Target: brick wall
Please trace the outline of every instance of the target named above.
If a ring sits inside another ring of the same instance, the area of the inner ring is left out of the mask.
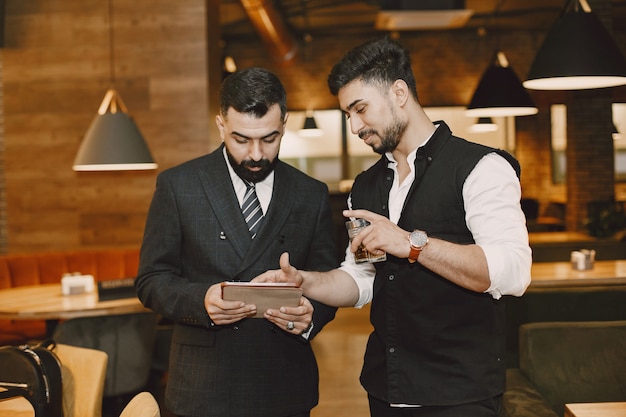
[[[587,204],[592,201],[601,200],[614,200],[614,175],[613,140],[611,134],[611,101],[607,91],[598,92],[594,91],[581,91],[572,93],[572,100],[568,103],[567,160],[567,198],[568,206],[566,222],[568,230],[579,230],[583,228],[581,222],[587,215]]]
[[[626,199],[626,183],[615,184],[613,178],[613,150],[607,123],[611,116],[610,101],[624,101],[626,97],[626,86],[582,92],[529,91],[540,110],[538,115],[516,118],[516,155],[522,166],[522,187],[524,196],[538,199],[543,208],[550,202],[568,202],[567,230],[581,230],[586,213],[586,202],[611,198]],[[513,31],[489,34],[485,37],[478,36],[475,32],[460,30],[455,32],[402,33],[399,41],[412,52],[412,59],[420,100],[423,106],[463,106],[468,103],[482,74],[489,64],[498,43],[520,79],[524,79],[545,34],[535,32]],[[264,66],[276,72],[287,87],[289,107],[297,110],[337,108],[337,100],[328,93],[326,78],[332,66],[350,48],[368,40],[361,38],[343,38],[318,36],[306,44],[302,43],[297,59],[288,65],[277,63],[270,58],[260,41],[253,38],[232,42],[226,46],[241,68],[252,66]],[[554,184],[552,180],[551,155],[551,131],[550,108],[552,104],[567,104],[569,109],[568,118],[572,123],[568,128],[568,139],[571,143],[568,158],[568,184]],[[626,45],[624,33],[619,32],[616,37],[620,45]]]

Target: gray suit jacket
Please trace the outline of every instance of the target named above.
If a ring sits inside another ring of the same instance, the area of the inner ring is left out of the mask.
[[[175,322],[170,358],[166,405],[177,415],[194,416],[280,417],[305,412],[318,404],[318,370],[310,344],[304,337],[289,334],[264,319],[245,319],[230,326],[213,326],[204,308],[204,296],[210,285],[227,280],[247,281],[269,269],[278,269],[280,253],[289,252],[291,264],[300,269],[327,270],[336,267],[331,210],[326,185],[279,161],[276,167],[272,199],[261,229],[253,241],[250,236],[239,206],[220,147],[212,153],[165,171],[158,176],[156,189],[147,219],[136,285],[139,297],[146,306]],[[312,337],[333,318],[336,310],[312,300],[315,309]]]

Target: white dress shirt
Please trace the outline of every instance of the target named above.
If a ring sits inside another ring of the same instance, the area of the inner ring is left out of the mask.
[[[522,295],[530,282],[531,251],[528,245],[528,236],[525,217],[520,207],[521,190],[518,177],[509,162],[495,152],[486,155],[480,160],[465,181],[463,188],[464,207],[466,212],[466,223],[477,245],[482,248],[486,256],[491,284],[487,291],[494,299],[498,299],[503,295]],[[370,263],[356,264],[348,246],[346,250],[346,257],[339,268],[351,275],[359,287],[360,295],[355,307],[359,308],[371,301],[373,296],[373,283],[376,271],[374,265]],[[390,152],[386,154],[389,160],[389,166],[395,173],[388,204],[391,221],[397,224],[410,187],[414,179],[414,163],[417,149],[406,157],[411,171],[400,185],[396,162]],[[348,200],[348,208],[352,204]]]

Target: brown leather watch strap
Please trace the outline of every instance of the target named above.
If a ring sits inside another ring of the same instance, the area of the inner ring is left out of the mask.
[[[410,248],[410,252],[408,257],[408,261],[411,263],[415,263],[418,259],[421,252],[423,248],[418,248],[411,246]]]

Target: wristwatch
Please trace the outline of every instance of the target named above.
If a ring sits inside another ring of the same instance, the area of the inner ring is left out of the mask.
[[[423,249],[428,243],[429,239],[425,231],[419,230],[416,229],[410,233],[409,237],[410,247],[410,252],[408,258],[409,263],[413,263],[417,261],[420,254]]]

